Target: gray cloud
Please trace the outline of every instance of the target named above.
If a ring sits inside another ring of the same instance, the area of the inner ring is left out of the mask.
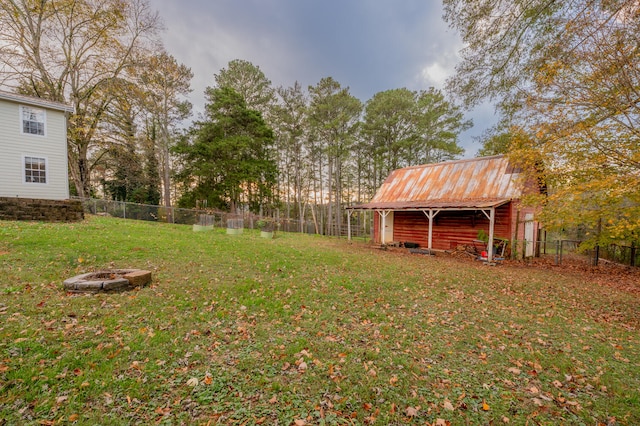
[[[166,29],[163,38],[167,51],[194,71],[192,101],[196,112],[202,111],[204,104],[203,89],[213,84],[213,76],[234,59],[245,59],[260,67],[275,86],[292,86],[296,80],[304,86],[315,85],[321,78],[331,76],[364,102],[380,91],[403,87],[413,90],[427,89],[430,85],[441,89],[447,76],[453,72],[458,59],[457,52],[463,44],[441,19],[442,12],[440,2],[419,0],[189,0],[154,0],[152,4],[159,12],[165,23]],[[479,147],[471,139],[495,122],[492,107],[485,104],[467,115],[474,120],[475,127],[461,136],[467,157],[473,156]]]

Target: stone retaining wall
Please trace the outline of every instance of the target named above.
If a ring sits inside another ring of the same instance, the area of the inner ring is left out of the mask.
[[[18,198],[0,197],[0,220],[38,221],[49,222],[72,222],[84,220],[84,213],[82,203],[78,200],[50,200],[23,198]]]

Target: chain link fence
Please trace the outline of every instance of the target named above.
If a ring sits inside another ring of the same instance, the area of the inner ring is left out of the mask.
[[[597,246],[593,248],[587,249],[582,248],[583,241],[579,240],[560,239],[551,241],[542,240],[537,242],[538,246],[537,253],[544,255],[553,255],[555,258],[554,264],[558,265],[562,264],[564,255],[577,253],[586,256],[589,260],[591,266],[597,266],[601,259],[633,267],[640,267],[640,250],[636,247],[632,245],[628,246],[624,245],[611,244],[607,246]]]
[[[241,226],[246,229],[257,229],[260,216],[248,212],[239,214],[235,214],[198,209],[189,209],[142,204],[112,200],[72,197],[81,202],[85,213],[89,214],[115,217],[125,219],[151,221],[188,225],[211,226],[215,228],[224,228]],[[272,218],[275,223],[278,232],[302,233],[311,234],[321,234],[323,227],[310,220],[303,221],[283,218]],[[363,238],[367,239],[371,237],[370,224],[353,218],[351,228],[351,236],[357,238]],[[347,226],[345,223],[339,233],[340,236],[347,236]]]

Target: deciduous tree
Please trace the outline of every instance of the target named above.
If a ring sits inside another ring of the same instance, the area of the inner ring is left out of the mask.
[[[558,228],[580,223],[590,229],[591,244],[615,241],[638,242],[640,234],[640,128],[640,4],[635,0],[553,2],[545,0],[497,1],[445,0],[445,18],[460,31],[467,45],[456,77],[450,81],[450,87],[470,105],[487,97],[499,100],[504,112],[526,131],[530,137],[516,139],[514,158],[533,165],[532,170],[543,170],[550,190],[549,197],[539,202],[544,206],[543,218],[547,227]]]
[[[171,207],[171,181],[172,165],[170,149],[174,144],[178,136],[178,127],[182,121],[188,118],[191,114],[192,104],[184,98],[191,92],[190,84],[193,74],[190,69],[184,65],[178,63],[174,57],[164,51],[146,58],[146,64],[138,74],[137,79],[143,92],[143,103],[147,117],[147,126],[154,129],[148,134],[153,134],[151,141],[155,143],[155,147],[159,158],[159,167],[162,180],[164,206]]]

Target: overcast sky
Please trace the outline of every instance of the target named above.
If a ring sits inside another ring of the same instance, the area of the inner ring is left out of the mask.
[[[376,92],[405,87],[414,91],[432,87],[443,89],[445,79],[452,73],[459,58],[457,54],[462,45],[459,36],[442,21],[442,8],[440,0],[154,0],[149,3],[158,11],[166,27],[163,38],[167,51],[193,72],[191,101],[197,114],[204,110],[204,88],[214,85],[213,77],[233,59],[247,60],[260,68],[275,86],[291,86],[297,81],[304,87],[317,84],[323,77],[332,77],[344,87],[349,87],[351,94],[366,103]],[[481,145],[472,141],[472,136],[478,136],[496,120],[492,106],[485,105],[467,114],[474,122],[474,127],[461,136],[461,144],[466,150],[465,157],[473,157]]]

